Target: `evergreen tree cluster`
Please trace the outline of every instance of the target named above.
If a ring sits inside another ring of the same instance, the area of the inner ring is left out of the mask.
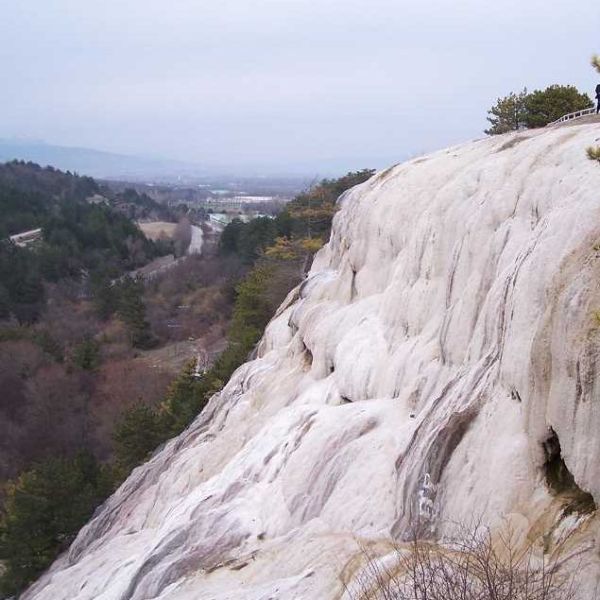
[[[279,221],[268,217],[259,217],[247,223],[242,222],[240,219],[235,219],[225,227],[220,239],[220,247],[223,254],[235,254],[239,256],[245,264],[252,264],[260,255],[274,240],[280,232]]]
[[[146,316],[146,307],[143,300],[144,288],[144,281],[140,278],[133,278],[129,276],[124,276],[118,280],[114,280],[104,277],[99,277],[94,281],[92,287],[93,301],[98,317],[105,320],[115,314],[127,327],[131,344],[134,348],[149,349],[155,346],[157,341],[151,332],[151,328]]]
[[[9,484],[6,489],[3,514],[0,520],[0,556],[4,564],[5,571],[0,580],[0,594],[8,596],[17,593],[34,580],[60,553],[68,548],[78,531],[91,516],[94,510],[112,490],[112,476],[106,468],[99,465],[89,453],[81,453],[72,460],[52,458],[23,473],[17,480]]]
[[[535,90],[529,94],[526,88],[517,93],[511,92],[508,96],[498,99],[496,103],[488,112],[489,116],[487,119],[492,126],[484,132],[489,135],[496,135],[518,130],[543,127],[566,114],[591,107],[593,104],[591,98],[585,93],[580,93],[576,87],[568,85],[552,85],[543,90]]]
[[[138,267],[166,250],[146,238],[137,226],[128,218],[109,204],[87,202],[88,198],[101,190],[93,179],[58,171],[49,167],[43,168],[31,163],[11,162],[0,166],[0,319],[14,316],[21,324],[36,321],[45,302],[45,283],[70,278],[81,283],[83,292],[87,275],[101,273],[106,277],[118,277],[125,271]],[[13,244],[7,236],[35,228],[42,228],[43,239],[25,248]]]
[[[89,177],[61,171],[50,166],[45,167],[29,162],[15,160],[7,163],[0,163],[0,204],[4,209],[0,214],[0,237],[41,226],[49,213],[53,213],[64,204],[80,204],[92,199],[99,201],[99,204],[115,208],[128,219],[139,219],[150,218],[173,221],[175,216],[168,207],[160,204],[145,194],[129,188],[116,192]]]

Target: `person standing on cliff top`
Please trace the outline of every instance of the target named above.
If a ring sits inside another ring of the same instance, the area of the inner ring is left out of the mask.
[[[600,112],[600,85],[599,83],[596,87],[595,91],[596,93],[597,107],[596,114],[599,114]]]

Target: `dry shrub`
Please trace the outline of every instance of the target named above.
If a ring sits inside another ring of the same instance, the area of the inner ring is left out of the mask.
[[[176,266],[162,274],[148,284],[145,295],[147,310],[147,316],[153,332],[164,343],[202,337],[216,324],[228,322],[231,316],[235,295],[232,290],[244,271],[238,261],[231,257],[222,257],[215,254],[214,244],[208,243],[202,256],[195,255],[189,256],[179,262]]]
[[[395,545],[393,553],[383,558],[376,558],[361,546],[366,565],[351,585],[346,587],[346,597],[355,600],[573,600],[577,598],[577,575],[579,564],[562,568],[569,559],[563,557],[564,542],[549,556],[537,551],[534,544],[519,545],[513,532],[493,536],[489,528],[478,525],[471,527],[459,526],[456,535],[442,545],[425,540],[415,533],[408,545]]]
[[[173,236],[175,243],[176,256],[183,256],[187,250],[191,242],[192,232],[190,220],[184,217],[180,220],[175,228]]]
[[[87,420],[85,409],[89,381],[86,373],[67,373],[64,365],[56,363],[41,350],[38,345],[28,340],[4,342],[0,344],[0,480],[15,476],[21,468],[50,454],[59,455],[67,454],[79,446],[86,432]]]
[[[112,438],[115,425],[120,419],[124,411],[137,403],[142,403],[146,406],[154,407],[162,400],[172,379],[172,374],[162,370],[153,368],[145,362],[133,359],[129,360],[115,361],[102,365],[97,375],[97,385],[90,403],[90,416],[93,426],[91,445],[96,456],[103,460],[110,458],[112,450]]]
[[[596,146],[598,147],[588,147],[586,150],[587,155],[590,160],[596,161],[600,162],[600,146]]]

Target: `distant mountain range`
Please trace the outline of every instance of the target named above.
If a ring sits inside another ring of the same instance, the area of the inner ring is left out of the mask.
[[[201,166],[180,161],[148,158],[129,155],[125,155],[85,148],[54,145],[36,141],[27,141],[0,139],[0,163],[16,159],[35,162],[43,166],[50,165],[59,169],[99,178],[132,180],[159,179],[176,179],[180,177],[195,177],[207,175]]]
[[[39,141],[26,141],[0,138],[0,163],[16,159],[35,162],[43,166],[51,165],[56,168],[102,179],[142,182],[184,183],[189,184],[214,176],[277,177],[309,178],[337,177],[351,170],[359,170],[363,168],[383,168],[405,157],[396,157],[396,161],[383,157],[359,157],[317,158],[301,161],[292,161],[288,164],[277,161],[266,163],[262,161],[253,161],[246,164],[228,165],[207,162],[202,164],[184,161],[126,155],[86,148],[55,145]]]

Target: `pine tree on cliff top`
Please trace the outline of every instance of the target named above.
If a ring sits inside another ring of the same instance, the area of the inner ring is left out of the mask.
[[[491,127],[484,132],[488,135],[496,135],[518,130],[524,126],[526,114],[525,101],[527,94],[526,88],[518,93],[511,92],[508,96],[502,98],[498,98],[496,105],[489,110],[487,120],[491,123]]]

